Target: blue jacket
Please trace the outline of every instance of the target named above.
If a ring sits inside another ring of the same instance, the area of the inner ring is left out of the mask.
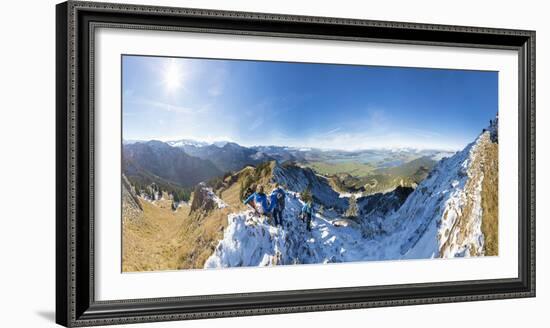
[[[284,205],[284,198],[286,195],[285,191],[281,188],[276,188],[278,189],[273,190],[270,196],[269,212],[273,211],[278,205],[282,205],[283,206],[279,206],[279,210],[283,210],[285,206]],[[282,204],[279,204],[279,200],[277,197],[279,194],[282,195],[283,199],[281,203]]]
[[[253,200],[256,205],[259,204],[261,204],[262,208],[263,208],[264,212],[268,212],[269,208],[267,201],[267,196],[263,193],[256,193],[256,192],[252,194],[242,203],[246,204]]]
[[[310,207],[307,203],[302,207],[301,212],[302,214],[306,214],[311,215],[313,214],[313,210],[311,206]]]

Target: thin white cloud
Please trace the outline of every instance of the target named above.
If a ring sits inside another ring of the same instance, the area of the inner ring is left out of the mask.
[[[228,72],[225,68],[220,68],[216,70],[212,76],[212,80],[210,86],[207,91],[210,96],[214,97],[218,97],[222,95],[224,91],[225,86],[225,82],[227,78]]]
[[[329,130],[329,131],[324,134],[328,136],[329,136],[334,134],[340,131],[342,129],[339,127],[337,128],[333,128],[335,129]]]
[[[217,97],[222,95],[223,94],[223,90],[221,86],[217,84],[213,85],[208,89],[208,94],[213,97]]]
[[[175,135],[153,136],[142,138],[142,140],[157,140],[165,142],[169,141],[186,140],[192,140],[202,142],[211,143],[224,141],[229,142],[238,142],[230,136],[222,135],[214,135],[208,134],[199,136],[195,135],[189,135],[173,134]]]
[[[442,137],[442,134],[434,131],[418,129],[416,128],[407,128],[406,130],[412,134],[424,138],[437,138]]]
[[[263,116],[258,116],[249,126],[249,130],[251,131],[255,130],[261,126],[264,122],[264,120]]]
[[[197,111],[194,108],[186,107],[158,101],[147,100],[143,100],[142,102],[145,106],[146,105],[150,106],[154,108],[170,112],[179,113],[190,114]]]
[[[255,143],[263,145],[269,145],[301,147],[350,151],[370,149],[391,148],[410,148],[421,149],[460,150],[466,146],[466,141],[463,145],[459,142],[446,140],[443,138],[423,138],[410,134],[393,132],[378,134],[367,132],[352,133],[346,132],[337,132],[330,134],[324,133],[303,138],[293,138],[277,133],[266,135],[266,138],[262,140],[255,140]],[[245,146],[251,146],[246,143]]]
[[[210,109],[210,106],[207,105],[200,108],[195,108],[172,104],[171,103],[154,100],[143,98],[133,98],[127,102],[129,104],[138,105],[144,107],[148,109],[153,109],[182,114],[186,114],[201,113],[206,111]]]
[[[307,138],[304,140],[295,140],[293,146],[332,149],[347,150],[351,151],[365,149],[388,148],[405,148],[455,150],[461,149],[466,145],[447,140],[444,138],[433,138],[421,137],[411,134],[395,132],[376,134],[367,132],[361,133],[336,133],[329,136],[325,135],[321,138],[315,136]]]

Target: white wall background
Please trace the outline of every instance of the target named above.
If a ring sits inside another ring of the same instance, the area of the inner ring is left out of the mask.
[[[0,327],[54,327],[55,267],[55,186],[55,112],[54,108],[55,48],[54,1],[50,0],[5,1],[0,12],[0,155],[0,309]],[[135,0],[122,2],[280,13],[448,24],[533,29],[537,31],[537,79],[538,91],[537,108],[538,171],[537,246],[537,299],[527,299],[447,304],[284,315],[133,325],[131,327],[206,327],[222,325],[228,327],[282,327],[297,324],[322,327],[349,325],[380,327],[403,326],[444,327],[509,327],[518,326],[541,327],[547,325],[545,311],[550,307],[550,289],[547,278],[550,274],[548,259],[549,243],[546,235],[550,232],[547,211],[549,159],[546,140],[550,138],[549,117],[550,97],[546,91],[549,87],[550,29],[545,1],[486,1],[464,0],[455,2],[391,0],[368,3],[364,1],[299,1],[285,0],[269,1],[235,0],[231,1],[213,0],[194,1],[190,0]]]

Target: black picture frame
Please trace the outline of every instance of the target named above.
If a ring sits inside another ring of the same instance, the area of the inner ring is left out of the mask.
[[[65,326],[85,326],[190,319],[331,310],[528,297],[535,297],[535,31],[347,19],[162,7],[135,5],[70,1],[57,4],[56,11],[56,293],[56,322]],[[391,43],[515,50],[519,56],[519,101],[518,105],[519,125],[519,206],[518,210],[519,230],[519,278],[398,285],[287,291],[221,295],[106,301],[96,301],[94,297],[94,179],[94,105],[90,90],[93,85],[93,42],[95,27],[116,26],[123,28],[170,30],[190,30],[204,32],[337,40],[347,40]]]

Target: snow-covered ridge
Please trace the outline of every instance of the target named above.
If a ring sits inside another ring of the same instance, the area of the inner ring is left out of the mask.
[[[306,177],[278,166],[273,169],[274,180],[287,188],[286,207],[283,227],[274,227],[264,218],[253,217],[251,210],[228,215],[228,225],[214,252],[205,263],[205,268],[244,266],[262,266],[303,263],[325,263],[395,259],[443,258],[484,255],[484,238],[481,228],[482,211],[481,198],[485,150],[488,145],[495,140],[496,130],[486,129],[478,138],[463,150],[439,162],[425,180],[411,193],[410,189],[357,198],[360,213],[358,221],[343,217],[342,211],[324,210],[321,214],[317,206],[311,232],[306,231],[305,224],[297,217],[303,204],[298,191],[303,190]],[[324,193],[327,201],[347,201],[338,194]],[[381,201],[388,206],[380,206]],[[322,186],[318,192],[324,192]],[[305,183],[312,185],[311,181]]]
[[[395,246],[399,244],[399,249],[393,249],[406,258],[456,257],[460,256],[483,255],[483,236],[481,229],[482,208],[481,203],[481,187],[483,180],[483,174],[480,168],[480,161],[483,154],[483,147],[491,141],[489,131],[483,133],[472,143],[463,150],[450,158],[443,159],[409,197],[400,209],[386,220],[385,229],[389,231],[395,231],[393,238],[395,242],[386,242],[384,247]]]

